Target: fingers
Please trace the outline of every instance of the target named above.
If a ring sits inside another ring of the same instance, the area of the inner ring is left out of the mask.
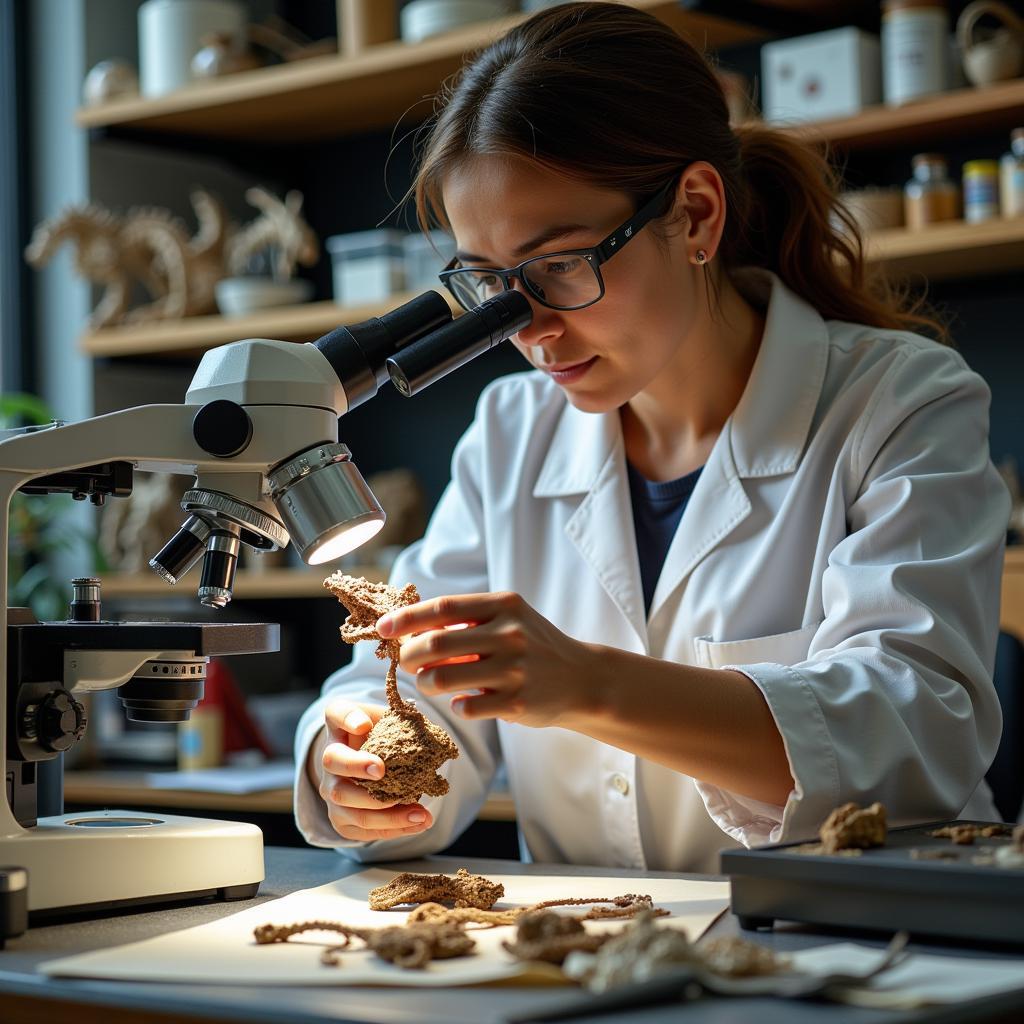
[[[381,758],[373,754],[365,753],[360,748],[354,748],[343,742],[336,742],[327,744],[323,752],[322,763],[325,774],[347,778],[376,779],[382,778],[385,772],[385,766]]]
[[[321,786],[321,795],[327,804],[328,816],[336,832],[346,839],[364,841],[393,838],[422,832],[433,824],[431,813],[419,804],[386,804],[375,800],[359,787],[341,778],[334,778]]]
[[[464,595],[447,595],[401,608],[382,617],[376,624],[377,632],[384,638],[398,636],[472,622],[477,623],[487,622],[504,611],[516,606],[523,600],[515,593],[485,593]]]
[[[470,629],[452,630],[434,630],[403,643],[400,660],[401,668],[413,675],[424,669],[443,664],[473,662],[493,655],[497,648],[496,638],[487,626],[478,626]]]
[[[329,702],[325,710],[325,721],[329,736],[332,741],[344,743],[356,749],[362,746],[363,741],[368,733],[387,709],[381,705],[354,702],[341,697]]]
[[[517,671],[506,659],[489,658],[471,663],[439,666],[419,672],[416,678],[417,689],[425,696],[435,696],[469,690],[473,691],[492,688],[502,688],[502,684],[517,688],[522,683],[522,673]]]
[[[468,720],[500,718],[505,721],[516,722],[525,714],[526,708],[522,700],[502,692],[487,692],[477,695],[462,695],[451,698],[451,710],[461,718]]]

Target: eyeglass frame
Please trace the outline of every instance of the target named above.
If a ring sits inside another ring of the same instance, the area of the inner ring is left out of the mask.
[[[474,308],[465,304],[451,283],[452,276],[469,271],[485,271],[499,277],[503,284],[503,291],[512,290],[511,280],[518,279],[529,296],[547,308],[559,311],[572,311],[587,308],[599,301],[605,295],[605,284],[599,268],[617,253],[651,221],[667,213],[664,202],[674,190],[677,180],[673,178],[624,222],[595,246],[553,251],[528,258],[514,267],[502,269],[484,266],[454,267],[459,260],[456,255],[438,275],[440,281],[451,293],[462,308],[468,310]],[[598,282],[599,294],[593,299],[577,306],[560,306],[552,304],[538,296],[522,271],[528,264],[558,256],[580,256],[588,261]]]

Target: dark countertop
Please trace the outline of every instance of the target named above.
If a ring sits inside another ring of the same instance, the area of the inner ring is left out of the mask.
[[[571,989],[526,986],[425,989],[275,987],[255,990],[239,986],[201,986],[52,979],[36,974],[38,964],[57,957],[128,943],[205,923],[303,888],[315,887],[362,868],[329,850],[276,848],[266,849],[266,880],[254,901],[171,906],[39,925],[11,941],[0,955],[0,1018],[4,1024],[65,1024],[138,1024],[143,1021],[240,1022],[287,1024],[321,1024],[328,1020],[386,1024],[485,1024],[573,997]],[[756,1020],[760,1024],[876,1024],[963,1021],[1019,1021],[1024,1019],[1024,990],[1010,995],[924,1011],[900,1012],[862,1010],[825,1003],[753,999],[704,999],[686,1006],[686,1019],[694,1024],[732,1024]],[[610,869],[527,865],[506,861],[481,861],[439,857],[393,866],[402,870],[454,871],[458,866],[511,874],[536,872],[578,875],[627,875]],[[783,951],[847,939],[780,925],[773,933],[758,933],[757,940]],[[629,1020],[630,1024],[663,1024],[678,1020],[680,1009],[678,1005],[599,1017],[577,1018],[580,1024]],[[969,951],[950,945],[911,947],[941,954],[999,956],[989,951]],[[740,934],[735,918],[726,913],[711,929],[715,935]],[[880,947],[886,943],[859,936],[855,940]]]

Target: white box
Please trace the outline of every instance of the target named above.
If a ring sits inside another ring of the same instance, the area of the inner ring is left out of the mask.
[[[333,236],[326,239],[325,245],[332,257],[333,288],[335,301],[340,304],[351,305],[384,300],[405,288],[404,258],[402,244],[403,232],[391,229],[381,229]]]
[[[766,121],[813,121],[852,115],[871,105],[881,102],[880,46],[878,38],[851,26],[765,44],[761,52],[764,101],[763,114]]]
[[[435,230],[426,235],[418,232],[406,235],[403,239],[405,266],[406,288],[411,291],[419,291],[440,288],[438,275],[455,254],[455,242],[447,232]]]

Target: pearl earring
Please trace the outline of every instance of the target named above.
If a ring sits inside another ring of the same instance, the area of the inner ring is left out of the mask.
[[[698,249],[695,256],[696,262],[698,265],[702,265],[706,263],[708,259],[708,255],[705,249]]]

